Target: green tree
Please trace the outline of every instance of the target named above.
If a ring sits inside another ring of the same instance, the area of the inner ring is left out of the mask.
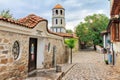
[[[67,28],[66,33],[72,33],[74,32],[70,29],[68,29]]]
[[[0,12],[0,16],[4,17],[5,18],[13,18],[11,12],[10,14],[10,10],[4,10]]]
[[[87,16],[84,20],[84,22],[82,22],[78,25],[76,29],[76,33],[79,38],[80,42],[85,43],[84,45],[85,45],[90,42],[92,42],[94,46],[94,49],[96,49],[96,45],[98,45],[102,46],[102,36],[100,35],[101,31],[105,30],[109,21],[108,17],[103,14],[93,14],[95,15]]]
[[[66,38],[65,43],[71,50],[71,65],[72,63],[72,50],[75,46],[75,39],[71,38],[72,39],[67,39]]]

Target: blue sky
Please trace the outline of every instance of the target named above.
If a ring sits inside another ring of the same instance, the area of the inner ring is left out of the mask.
[[[110,4],[108,0],[0,0],[0,11],[9,9],[10,11],[13,15],[13,17],[17,18],[21,18],[26,16],[32,13],[42,17],[48,20],[49,24],[48,24],[50,28],[51,24],[52,10],[52,9],[55,5],[59,3],[60,4],[65,8],[65,9],[66,17],[65,15],[66,21],[66,27],[67,29],[71,29],[73,30],[75,26],[79,24],[79,22],[83,21],[83,20],[87,15],[91,15],[95,13],[102,13],[108,16],[109,18],[110,11],[110,7],[109,3]]]

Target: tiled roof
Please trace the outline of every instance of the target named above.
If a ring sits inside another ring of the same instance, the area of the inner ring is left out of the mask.
[[[48,31],[49,33],[60,36],[66,38],[77,38],[75,34],[65,33],[56,33],[49,30]]]
[[[27,27],[26,25],[19,23],[19,21],[7,18],[5,18],[1,16],[0,15],[0,20],[8,22],[14,24]]]
[[[29,28],[33,28],[41,21],[47,21],[47,20],[33,14],[28,15],[27,17],[19,19],[20,20],[16,20],[5,18],[0,16],[0,20],[8,22],[14,24],[22,26]]]
[[[59,4],[58,4],[53,8],[58,9],[64,8]]]
[[[59,34],[63,37],[67,37],[72,38],[73,36],[73,34],[65,33],[57,33]]]
[[[25,25],[29,27],[30,28],[34,28],[39,22],[43,21],[47,21],[47,20],[42,18],[42,17],[34,15],[35,14],[31,14],[26,17],[22,18],[18,20],[19,22],[20,23]]]

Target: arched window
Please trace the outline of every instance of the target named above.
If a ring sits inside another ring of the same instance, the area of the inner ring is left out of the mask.
[[[62,11],[63,10],[60,10],[61,16],[63,14]]]
[[[58,10],[56,10],[56,14],[58,14]]]
[[[61,20],[61,25],[62,23],[62,18]]]
[[[56,18],[56,24],[58,24],[58,20]]]

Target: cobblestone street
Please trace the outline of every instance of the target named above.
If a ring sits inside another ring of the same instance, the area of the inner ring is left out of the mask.
[[[73,63],[76,63],[76,65],[71,68],[73,69],[70,69],[66,75],[61,79],[63,80],[120,80],[119,74],[116,74],[113,70],[113,66],[111,65],[106,65],[104,62],[104,55],[99,53],[97,53],[93,51],[83,51],[73,54]],[[106,57],[107,59],[107,56]]]

